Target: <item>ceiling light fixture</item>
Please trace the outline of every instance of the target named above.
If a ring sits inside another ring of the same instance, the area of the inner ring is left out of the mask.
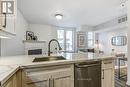
[[[63,19],[63,15],[61,14],[56,14],[55,16],[57,20],[59,20]]]

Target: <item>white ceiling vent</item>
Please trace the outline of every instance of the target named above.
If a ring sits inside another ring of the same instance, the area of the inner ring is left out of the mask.
[[[121,16],[118,20],[118,23],[122,23],[127,21],[128,20],[127,16],[123,16],[122,18]]]

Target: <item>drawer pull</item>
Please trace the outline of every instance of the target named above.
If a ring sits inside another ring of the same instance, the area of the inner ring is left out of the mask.
[[[102,79],[104,79],[104,70],[102,70]]]

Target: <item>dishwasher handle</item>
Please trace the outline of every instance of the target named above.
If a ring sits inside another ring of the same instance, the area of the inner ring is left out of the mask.
[[[88,64],[84,65],[77,65],[79,64],[75,65],[75,67],[80,68],[85,68],[95,66],[100,66],[100,64],[94,64],[86,65]]]

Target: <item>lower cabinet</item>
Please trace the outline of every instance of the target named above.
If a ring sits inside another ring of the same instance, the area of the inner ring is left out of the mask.
[[[27,84],[23,84],[23,87],[50,87],[50,85],[49,78],[44,78],[44,80],[35,81],[27,82],[25,83]]]
[[[47,67],[37,68],[29,69],[25,69],[22,74],[22,87],[74,87],[74,69],[73,65],[63,65],[61,66],[53,66]]]
[[[106,60],[102,61],[102,87],[114,87],[114,61],[112,60]]]
[[[74,64],[71,64],[67,65],[52,66],[38,67],[28,68],[20,70],[13,75],[5,84],[0,87],[74,87]],[[102,87],[114,87],[114,61],[112,60],[103,60],[102,63]]]
[[[4,87],[21,87],[21,72],[20,71],[16,72],[7,82],[6,81],[4,85],[1,86]]]
[[[13,84],[13,79],[12,78],[6,82],[2,87],[14,87]]]
[[[73,80],[74,82],[72,72],[68,70],[64,70],[57,73],[54,73],[52,76],[53,80],[53,84],[52,82],[53,86],[51,87],[74,87],[73,83],[74,84]]]

